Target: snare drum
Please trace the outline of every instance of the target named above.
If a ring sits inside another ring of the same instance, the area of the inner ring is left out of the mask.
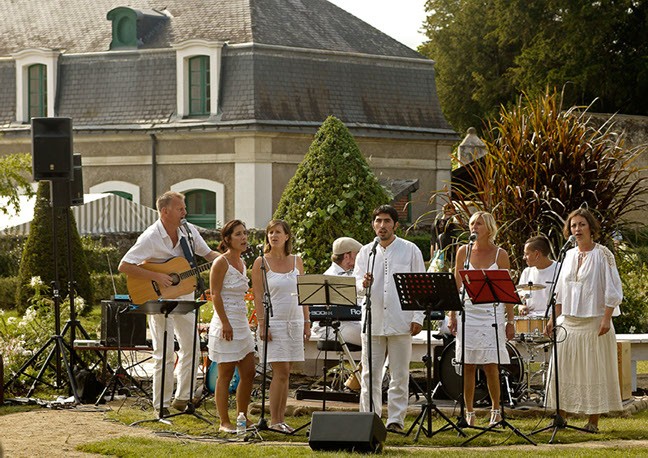
[[[515,333],[516,337],[522,334],[529,336],[542,336],[545,328],[547,324],[548,320],[541,316],[515,316]]]

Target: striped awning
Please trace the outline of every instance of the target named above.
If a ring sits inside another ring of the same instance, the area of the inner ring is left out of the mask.
[[[84,205],[71,207],[77,224],[78,231],[81,235],[92,234],[128,232],[142,232],[158,218],[157,210],[133,202],[113,194],[84,194]],[[21,198],[20,205],[20,213],[14,216],[0,215],[0,234],[27,235],[34,213],[35,198]]]

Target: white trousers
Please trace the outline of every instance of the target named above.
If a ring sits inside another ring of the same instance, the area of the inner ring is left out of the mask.
[[[166,322],[167,326],[167,335],[166,348],[167,346],[165,377],[163,396],[163,407],[169,407],[174,385],[174,365],[175,361],[174,342],[174,334],[179,344],[178,359],[176,374],[178,381],[175,398],[182,400],[190,400],[192,355],[191,350],[194,337],[197,333],[195,326],[195,311],[181,315],[169,315]],[[154,366],[153,383],[153,407],[158,410],[160,404],[160,390],[162,374],[163,342],[165,327],[165,318],[163,314],[148,315],[148,323],[152,338]],[[200,358],[199,341],[196,337],[194,376],[194,391],[196,387],[196,378],[198,365]]]
[[[404,420],[407,412],[409,393],[409,366],[412,349],[412,339],[410,334],[404,335],[372,336],[372,367],[373,411],[382,417],[382,379],[386,356],[389,355],[389,369],[391,377],[388,392],[388,412],[387,424],[394,423],[404,426]],[[362,334],[362,362],[360,412],[370,412],[369,386],[368,341],[367,334]]]

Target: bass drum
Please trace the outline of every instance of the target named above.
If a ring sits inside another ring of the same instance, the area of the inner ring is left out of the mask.
[[[443,349],[439,365],[441,386],[448,397],[456,401],[460,399],[462,392],[462,383],[460,374],[461,368],[460,364],[455,362],[455,341],[453,341]],[[506,342],[506,347],[510,360],[510,364],[501,364],[500,381],[503,390],[505,390],[505,377],[508,377],[510,387],[513,392],[512,397],[515,399],[523,388],[524,374],[524,364],[520,353],[510,342]],[[477,368],[476,375],[475,393],[474,397],[475,403],[486,402],[490,402],[485,373],[481,368]]]
[[[218,365],[214,360],[209,366],[207,372],[205,376],[205,387],[210,394],[214,394],[218,377]],[[240,380],[239,372],[238,371],[238,367],[236,367],[230,383],[228,390],[230,394],[235,394]]]

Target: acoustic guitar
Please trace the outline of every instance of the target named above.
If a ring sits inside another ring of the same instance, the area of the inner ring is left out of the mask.
[[[167,299],[174,299],[180,296],[194,292],[196,288],[196,274],[210,269],[211,263],[204,264],[192,269],[189,263],[184,257],[176,257],[162,263],[152,263],[146,262],[138,266],[153,272],[159,272],[167,274],[172,278],[172,285],[167,287],[162,286],[152,280],[127,276],[127,287],[131,300],[133,304],[142,304],[150,300]]]

